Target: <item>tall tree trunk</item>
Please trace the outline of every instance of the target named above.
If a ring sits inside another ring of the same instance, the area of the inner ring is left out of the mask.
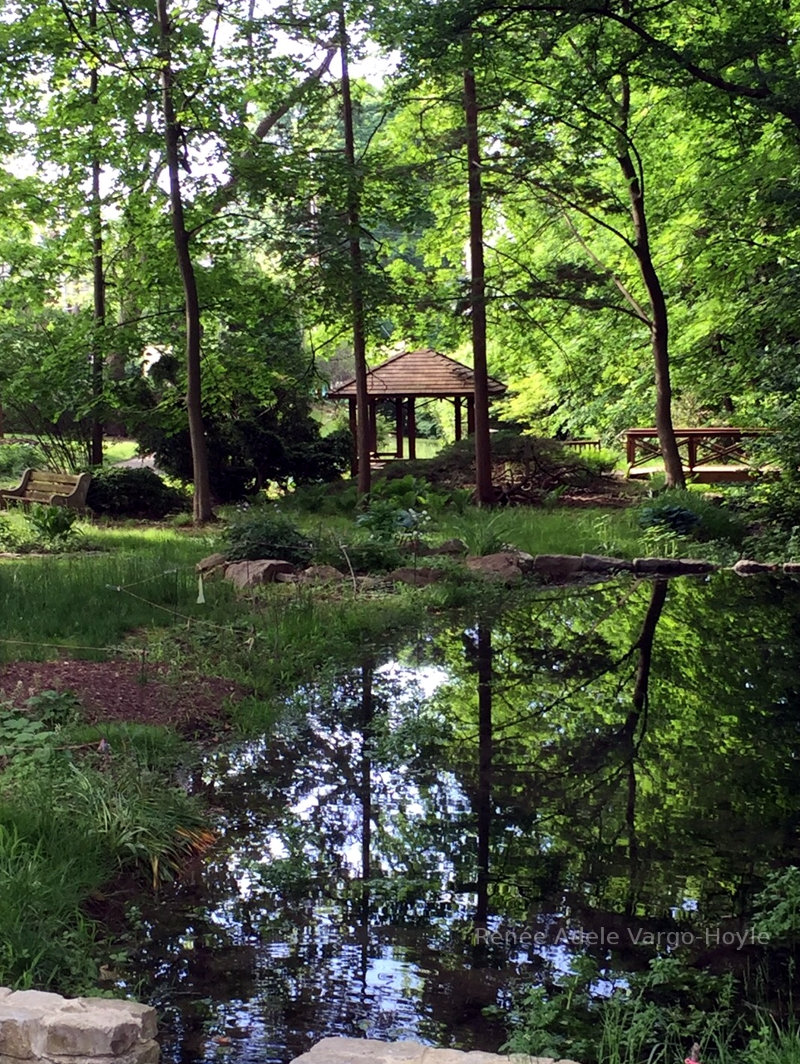
[[[487,362],[486,296],[483,236],[483,205],[477,95],[474,73],[470,68],[464,70],[464,107],[467,145],[471,265],[470,292],[474,381],[474,421],[476,500],[480,506],[491,505],[494,500],[492,483]]]
[[[622,131],[619,140],[619,153],[618,160],[628,188],[635,238],[635,251],[651,308],[651,339],[656,389],[655,423],[665,467],[667,488],[685,488],[685,476],[675,435],[671,413],[672,396],[670,374],[668,313],[662,286],[654,263],[650,246],[644,192],[632,154],[627,134],[627,124],[630,107],[630,89],[627,75],[623,75],[623,91],[621,107]]]
[[[179,142],[180,135],[174,102],[170,41],[172,29],[166,0],[156,0],[160,47],[159,54],[161,69],[162,103],[165,131],[166,162],[169,179],[171,214],[175,248],[184,294],[186,329],[187,407],[192,456],[194,489],[193,516],[196,524],[210,520],[213,516],[205,435],[202,414],[201,369],[201,320],[196,280],[190,249],[190,236],[186,226],[180,179]]]
[[[364,275],[360,233],[360,197],[356,164],[352,101],[348,61],[348,42],[344,4],[339,10],[339,26],[341,65],[341,83],[346,157],[348,164],[348,212],[349,252],[351,272],[351,302],[356,391],[356,414],[357,436],[356,442],[358,495],[363,497],[369,493],[371,485],[370,456],[370,431],[368,411],[368,373],[366,359],[366,339],[364,305]]]
[[[90,466],[101,466],[103,459],[103,441],[104,433],[102,403],[104,384],[104,366],[103,337],[106,318],[106,289],[103,256],[102,204],[100,188],[101,165],[95,147],[91,164],[92,182],[90,214],[91,222],[93,275],[93,334],[91,354],[91,376],[92,414],[89,453]],[[99,102],[99,77],[97,66],[93,62],[90,73],[90,101],[92,109],[95,113]],[[97,8],[94,2],[89,11],[89,26],[93,39],[97,26]],[[95,129],[100,123],[95,122]]]

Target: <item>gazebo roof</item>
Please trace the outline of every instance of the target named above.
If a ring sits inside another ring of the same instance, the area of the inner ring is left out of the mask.
[[[385,398],[416,397],[454,397],[474,395],[474,372],[466,366],[432,349],[419,349],[400,353],[391,357],[380,365],[369,370],[367,378],[368,395]],[[335,399],[356,397],[355,378],[330,391],[327,397]],[[490,395],[498,396],[505,393],[506,385],[497,379],[488,377],[488,390]]]

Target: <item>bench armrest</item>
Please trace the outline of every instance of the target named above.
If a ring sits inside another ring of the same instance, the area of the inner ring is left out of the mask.
[[[24,496],[26,487],[33,471],[29,468],[23,471],[21,482],[17,487],[9,489],[0,489],[0,501],[9,498],[18,498]]]

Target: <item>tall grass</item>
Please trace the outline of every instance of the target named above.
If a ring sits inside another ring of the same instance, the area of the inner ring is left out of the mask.
[[[95,928],[82,909],[87,899],[115,875],[124,871],[140,872],[153,887],[173,876],[187,856],[204,848],[211,840],[199,803],[168,783],[164,776],[123,761],[97,766],[87,763],[78,765],[62,755],[45,764],[21,759],[4,772],[0,824],[0,985],[48,987],[85,991],[96,975]]]
[[[593,553],[633,557],[642,552],[642,532],[630,510],[554,508],[520,508],[491,511],[470,508],[466,513],[449,515],[446,511],[437,516],[437,526],[443,537],[455,536],[463,539],[473,553],[490,553],[505,543],[534,555],[554,553],[572,554]]]
[[[46,643],[74,647],[74,656],[91,657],[104,656],[88,648],[103,648],[118,644],[131,629],[175,623],[175,612],[192,615],[196,613],[197,582],[193,564],[209,549],[209,541],[160,530],[103,529],[97,541],[115,548],[113,553],[82,553],[15,559],[0,563],[0,614],[3,618],[0,660],[36,660],[56,656],[57,648]]]

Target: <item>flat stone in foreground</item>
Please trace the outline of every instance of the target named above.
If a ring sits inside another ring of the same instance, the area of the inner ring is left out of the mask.
[[[311,1050],[294,1060],[291,1064],[577,1064],[568,1060],[556,1061],[552,1058],[532,1057],[522,1054],[508,1056],[478,1051],[463,1051],[451,1049],[433,1048],[411,1040],[384,1042],[378,1040],[330,1037],[323,1039],[313,1046]]]
[[[153,1008],[134,1002],[100,998],[65,999],[61,995],[37,991],[11,991],[0,987],[0,1064],[157,1064],[160,1050],[156,1040],[156,1014]]]

